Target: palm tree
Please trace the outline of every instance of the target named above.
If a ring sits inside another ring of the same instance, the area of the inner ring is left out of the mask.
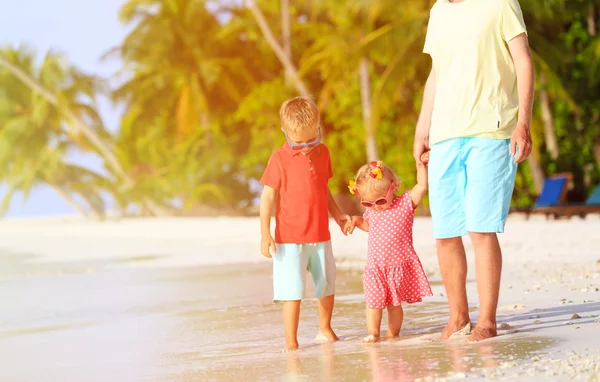
[[[103,217],[103,202],[97,186],[90,186],[91,181],[106,180],[92,171],[67,162],[65,158],[69,152],[74,150],[76,141],[83,142],[80,132],[66,128],[63,113],[43,96],[30,88],[15,73],[42,88],[62,87],[60,103],[71,104],[70,109],[77,113],[77,118],[85,118],[92,125],[96,126],[100,121],[92,105],[81,102],[93,99],[95,79],[74,71],[68,74],[61,65],[60,57],[52,53],[48,53],[38,69],[34,64],[34,55],[26,50],[5,49],[1,53],[0,58],[9,63],[0,69],[0,144],[2,151],[0,158],[0,179],[9,187],[3,199],[0,211],[5,212],[8,208],[13,196],[18,193],[23,193],[26,199],[33,187],[42,184],[48,185],[54,190],[76,210],[86,216]],[[74,198],[72,194],[79,194],[84,204]]]
[[[133,185],[131,176],[123,169],[111,147],[110,141],[111,137],[104,128],[94,106],[96,92],[100,86],[100,81],[95,77],[86,75],[65,64],[59,56],[49,53],[36,75],[33,63],[33,54],[12,49],[6,49],[0,52],[0,66],[8,73],[23,84],[33,93],[45,101],[50,108],[60,115],[60,120],[56,128],[71,127],[70,138],[79,141],[79,146],[85,149],[94,151],[104,159],[109,170],[113,172],[117,178],[113,181],[122,181],[127,188]],[[143,198],[142,202],[153,215],[161,215],[166,213],[165,209],[147,198]]]

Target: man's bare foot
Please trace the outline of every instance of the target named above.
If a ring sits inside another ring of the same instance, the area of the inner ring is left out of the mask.
[[[474,342],[481,341],[483,340],[492,338],[497,336],[497,331],[495,326],[490,326],[484,327],[476,326],[476,327],[472,333],[467,340],[469,342]]]
[[[440,337],[440,340],[447,340],[451,338],[455,338],[466,335],[470,335],[471,327],[470,321],[466,321],[457,324],[455,323],[448,323],[444,329],[443,333]]]
[[[327,328],[329,329],[320,329],[319,332],[315,338],[315,341],[320,342],[334,342],[339,340],[338,336],[335,333],[331,328]]]
[[[369,335],[365,337],[362,340],[363,343],[372,343],[376,342],[381,338],[378,336],[373,335]]]

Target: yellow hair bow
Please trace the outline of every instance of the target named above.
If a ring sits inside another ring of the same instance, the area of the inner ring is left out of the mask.
[[[350,180],[348,186],[348,188],[351,194],[354,195],[356,192],[356,182],[354,180]]]
[[[383,171],[384,167],[382,162],[380,161],[374,161],[369,164],[374,167],[371,170],[370,175],[371,177],[379,180],[383,178]]]

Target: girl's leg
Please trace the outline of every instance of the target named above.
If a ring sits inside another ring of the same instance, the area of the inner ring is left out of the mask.
[[[379,340],[380,336],[380,328],[382,317],[382,309],[375,309],[367,308],[366,315],[368,334],[368,336],[363,338],[362,342],[375,342]]]
[[[388,331],[385,337],[390,338],[398,337],[400,332],[403,321],[403,310],[401,305],[397,306],[390,305],[387,307],[388,315]]]
[[[299,321],[301,300],[293,300],[291,301],[284,301],[283,308],[284,329],[285,331],[286,343],[284,351],[291,351],[298,350],[298,345],[297,334]]]

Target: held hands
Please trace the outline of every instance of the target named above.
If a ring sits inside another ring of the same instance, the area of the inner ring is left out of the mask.
[[[427,151],[423,152],[420,156],[420,164],[418,161],[418,165],[421,164],[426,165],[424,166],[428,165],[430,154],[430,152],[428,148]]]
[[[275,254],[276,248],[276,246],[272,236],[268,235],[269,236],[263,236],[261,242],[261,251],[262,255],[268,258],[272,258],[272,254]]]
[[[356,227],[356,225],[360,225],[362,222],[362,217],[360,216],[354,216],[346,215],[345,219],[340,221],[340,228],[342,229],[342,233],[347,236],[348,235],[352,235],[352,233]]]
[[[352,223],[352,217],[349,215],[342,215],[342,216],[337,222],[340,227],[341,230],[344,235],[348,235],[353,230]]]
[[[421,159],[423,155],[429,151],[429,139],[428,135],[424,135],[417,133],[415,136],[413,151],[414,158],[418,165],[424,164]],[[427,154],[427,161],[429,157]]]

